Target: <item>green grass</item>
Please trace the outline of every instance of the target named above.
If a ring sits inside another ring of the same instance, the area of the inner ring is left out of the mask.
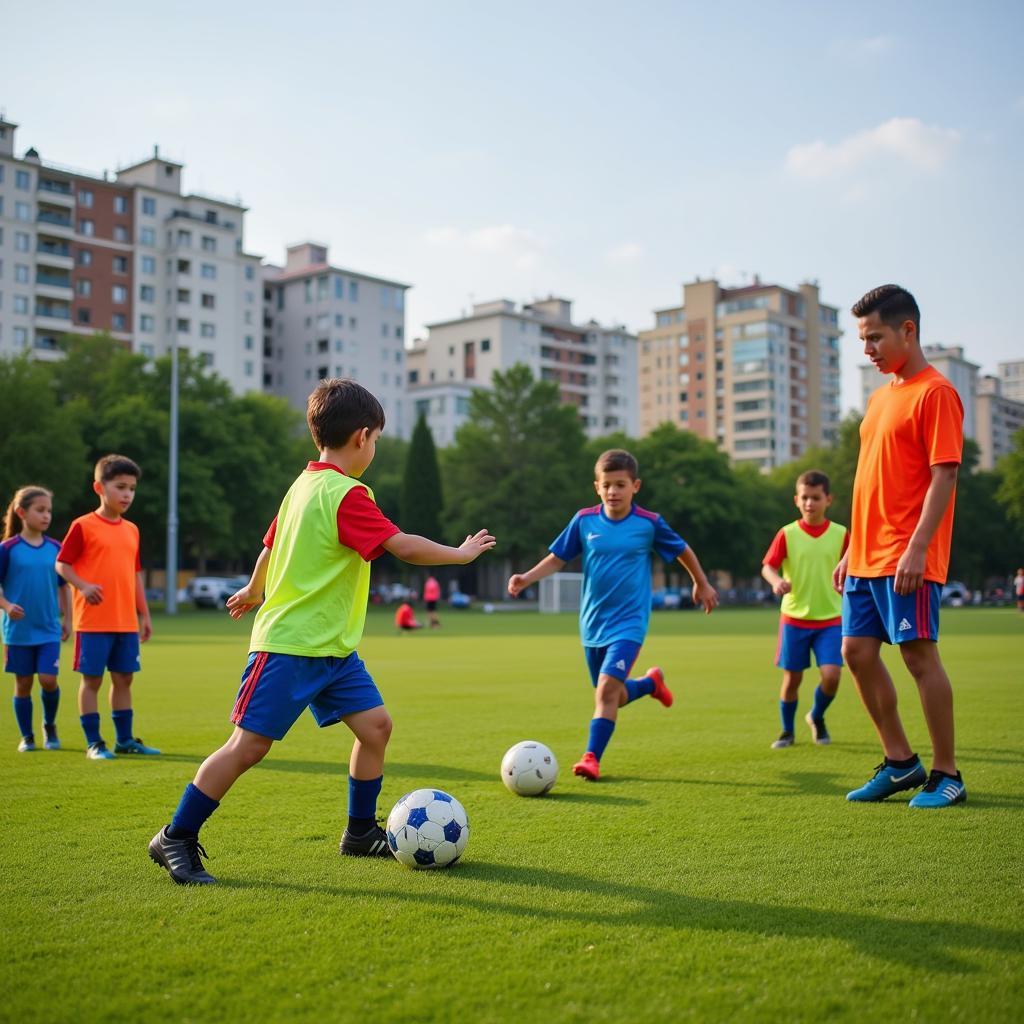
[[[86,762],[69,670],[60,718],[65,751],[20,756],[11,712],[0,723],[3,769],[0,1021],[506,1021],[853,1020],[1010,1021],[1024,1017],[1024,916],[1022,912],[1024,621],[1014,610],[944,611],[942,651],[956,688],[960,754],[970,802],[942,813],[910,812],[903,797],[881,805],[849,805],[843,794],[867,778],[880,755],[848,675],[829,716],[834,745],[816,749],[802,724],[793,750],[769,751],[778,729],[774,614],[768,610],[656,614],[641,664],[661,663],[678,697],[672,710],[647,700],[625,709],[596,786],[569,774],[584,739],[592,698],[570,615],[446,613],[442,632],[395,637],[384,613],[372,614],[361,650],[396,720],[381,809],[409,789],[430,784],[452,791],[468,809],[473,833],[463,861],[448,871],[412,872],[393,862],[343,861],[335,851],[344,816],[349,736],[342,726],[319,732],[308,716],[230,793],[203,833],[219,887],[178,888],[146,858],[146,842],[169,816],[200,759],[224,740],[249,629],[213,612],[157,620],[136,690],[137,732],[166,752],[160,759]],[[499,759],[513,741],[538,738],[554,748],[563,769],[553,794],[540,800],[514,798],[497,780]],[[913,685],[896,669],[909,734],[927,755],[927,737]]]

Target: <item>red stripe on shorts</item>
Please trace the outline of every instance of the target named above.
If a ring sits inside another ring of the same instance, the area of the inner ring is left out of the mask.
[[[268,652],[258,652],[249,674],[236,701],[231,717],[231,722],[239,723],[244,715],[268,657]]]
[[[81,645],[81,633],[76,631],[75,636],[75,641],[73,667],[73,671],[77,673],[80,669]]]
[[[783,646],[783,640],[784,622],[780,617],[778,632],[778,638],[777,649],[775,659],[775,663],[777,666],[780,660]]]
[[[918,638],[930,638],[930,585],[926,582],[922,588],[921,615],[921,622],[918,631]]]

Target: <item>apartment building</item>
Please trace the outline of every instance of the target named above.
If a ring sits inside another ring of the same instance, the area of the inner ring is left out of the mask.
[[[428,325],[428,338],[416,342],[406,355],[410,421],[424,414],[439,446],[451,444],[456,430],[467,419],[470,395],[475,388],[488,387],[495,371],[505,371],[518,363],[526,364],[537,378],[556,383],[563,403],[575,406],[586,434],[592,437],[617,431],[635,434],[638,424],[636,394],[636,338],[622,326],[603,326],[595,321],[573,323],[571,301],[553,296],[520,306],[506,298],[474,304],[471,311],[458,318]]]
[[[286,397],[295,407],[304,410],[309,393],[319,379],[344,376],[354,378],[374,393],[384,406],[388,433],[405,438],[412,430],[405,411],[405,293],[409,285],[331,265],[326,244],[305,242],[287,247],[285,266],[266,265],[263,269],[262,380],[263,390]]]
[[[723,288],[715,279],[684,284],[682,304],[655,311],[655,327],[639,332],[639,422],[642,435],[667,421],[715,442],[737,463],[751,463],[764,471],[800,456],[809,448],[836,441],[840,416],[840,389],[838,308],[821,303],[817,283],[805,283],[794,289],[755,280],[749,287]]]
[[[1015,434],[1024,429],[1024,401],[1012,399],[1004,391],[1004,376],[985,375],[979,380],[975,394],[976,412],[976,432],[974,436],[979,446],[979,469],[992,470],[999,460],[1013,449]]]
[[[0,356],[29,351],[38,359],[60,358],[59,341],[66,334],[90,335],[103,330],[134,350],[152,358],[168,352],[174,342],[196,355],[240,392],[261,387],[259,257],[244,252],[243,225],[245,209],[240,203],[182,191],[182,165],[155,154],[112,174],[95,175],[42,160],[35,148],[15,156],[16,124],[0,118]]]
[[[1019,360],[1005,361],[997,364],[997,375],[1000,381],[1001,392],[1004,397],[1013,401],[1024,402],[1024,358]]]

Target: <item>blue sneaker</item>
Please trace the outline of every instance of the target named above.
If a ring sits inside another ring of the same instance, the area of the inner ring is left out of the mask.
[[[44,724],[45,739],[44,744],[44,750],[61,750],[61,744],[57,735],[56,726]]]
[[[86,758],[94,760],[102,760],[115,759],[115,755],[108,749],[104,741],[102,740],[89,746],[86,751]]]
[[[875,802],[883,800],[898,792],[919,787],[925,783],[927,778],[924,767],[918,758],[913,766],[898,769],[884,761],[876,768],[873,777],[863,786],[847,794],[846,800],[856,802]]]
[[[960,773],[953,777],[933,769],[923,790],[912,798],[908,806],[918,808],[939,808],[952,806],[966,801],[967,797],[965,787]]]
[[[134,738],[123,743],[119,742],[115,743],[115,750],[116,754],[158,755],[162,752],[158,749],[146,746],[140,738]]]
[[[31,735],[22,737],[17,748],[18,752],[35,752],[37,749],[33,735]]]

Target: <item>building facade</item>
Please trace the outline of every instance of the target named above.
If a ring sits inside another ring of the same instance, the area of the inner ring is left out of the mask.
[[[407,437],[412,427],[406,422],[405,383],[405,295],[408,285],[330,265],[327,246],[318,243],[306,242],[288,247],[284,267],[268,265],[263,267],[262,386],[267,392],[283,396],[297,408],[305,410],[307,397],[320,378],[348,376],[360,382],[377,396],[385,410],[388,433]]]
[[[820,303],[818,285],[807,282],[796,290],[755,281],[750,287],[724,288],[714,279],[684,284],[682,304],[655,311],[655,327],[639,332],[639,427],[642,435],[667,421],[715,442],[737,463],[751,463],[764,471],[800,456],[810,447],[835,443],[840,417],[840,386],[838,309]]]
[[[623,327],[605,327],[592,320],[581,324],[573,323],[571,300],[551,297],[520,306],[506,299],[474,304],[469,315],[428,325],[428,338],[417,341],[407,353],[407,394],[411,420],[425,414],[438,445],[450,444],[455,432],[468,415],[469,396],[475,388],[488,387],[495,371],[506,371],[518,362],[526,365],[537,378],[555,383],[563,403],[575,406],[585,432],[592,437],[617,431],[635,435],[638,424],[636,396],[636,338]]]
[[[997,373],[1001,386],[1001,392],[1004,397],[1013,401],[1024,402],[1024,358],[1019,360],[1005,361],[997,364]]]
[[[1003,386],[1004,377],[1000,376],[984,376],[979,380],[976,393],[976,430],[975,439],[979,446],[979,469],[992,470],[999,460],[1013,449],[1014,435],[1024,429],[1024,401],[1015,400],[1004,393]]]
[[[243,251],[244,208],[239,203],[182,191],[182,165],[155,155],[110,175],[94,175],[42,161],[34,148],[15,156],[15,123],[0,119],[0,356],[28,352],[41,359],[60,358],[59,340],[66,334],[90,335],[101,330],[150,359],[168,352],[175,341],[228,381],[236,393],[261,387],[259,258]]]

